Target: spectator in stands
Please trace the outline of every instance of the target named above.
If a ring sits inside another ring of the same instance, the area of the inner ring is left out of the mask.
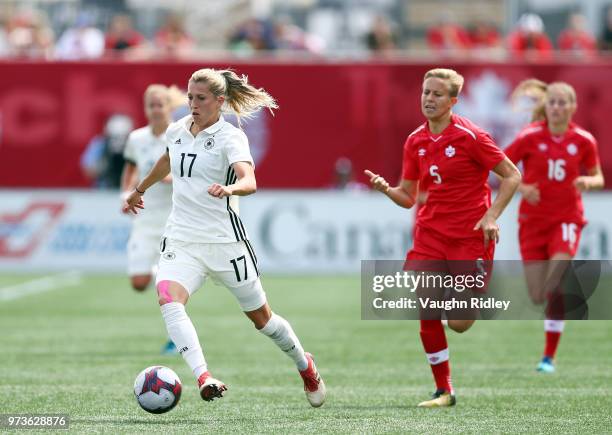
[[[604,51],[612,52],[612,6],[607,8],[604,19],[604,24],[602,33],[599,41],[600,49]]]
[[[578,13],[574,13],[569,16],[568,23],[568,27],[561,32],[558,38],[558,48],[565,53],[585,57],[593,57],[596,53],[597,44],[595,38],[587,29],[587,21],[584,15]]]
[[[336,190],[351,191],[364,191],[369,190],[369,186],[354,179],[354,174],[352,161],[346,157],[341,157],[335,162],[334,171],[334,183],[331,187]]]
[[[374,18],[371,28],[365,37],[366,45],[370,51],[379,53],[393,50],[397,48],[398,39],[391,23],[385,16],[379,15]]]
[[[275,19],[273,23],[274,33],[275,47],[280,50],[299,51],[304,51],[312,53],[322,53],[325,48],[325,41],[316,35],[310,34],[298,26],[287,16],[282,16]]]
[[[548,59],[552,56],[553,48],[551,41],[544,32],[544,25],[542,20],[537,14],[527,13],[521,16],[518,22],[516,30],[511,33],[508,37],[508,42],[510,53],[513,57],[522,57],[534,60],[541,59]]]
[[[170,13],[165,17],[165,22],[155,35],[154,40],[156,49],[156,53],[166,57],[177,58],[183,58],[187,57],[192,53],[194,46],[194,41],[185,29],[182,17],[176,14]]]
[[[74,26],[66,29],[62,34],[57,43],[55,51],[55,58],[62,60],[94,59],[101,57],[104,53],[104,34],[101,30],[94,26],[94,20],[92,14],[84,11],[77,16]]]
[[[92,180],[95,187],[104,188],[118,189],[120,185],[121,176],[124,164],[123,154],[126,142],[129,134],[133,129],[133,121],[129,116],[117,113],[111,115],[106,122],[103,133],[92,138],[81,158],[80,164],[85,175]]]
[[[8,40],[8,35],[6,31],[6,20],[4,16],[0,14],[0,59],[9,56],[10,52],[10,48]]]
[[[105,47],[108,54],[112,55],[125,54],[130,50],[134,49],[145,42],[144,37],[137,31],[133,27],[131,18],[128,15],[120,14],[114,16],[112,19],[105,37]]]
[[[446,11],[439,16],[437,24],[427,30],[427,39],[428,47],[433,50],[446,53],[463,52],[470,48],[471,43],[469,34],[462,26],[456,23],[451,13]]]
[[[266,50],[272,50],[276,49],[276,42],[274,38],[273,30],[269,23],[265,21],[252,18],[243,23],[230,35],[229,46],[232,51],[247,53]]]
[[[477,49],[484,49],[499,48],[501,44],[501,37],[496,27],[488,22],[481,20],[477,20],[469,26],[468,31],[470,42],[470,47]]]
[[[53,53],[54,38],[54,34],[48,23],[48,19],[44,13],[40,11],[30,10],[23,10],[16,15],[9,23],[9,28],[7,37],[10,49],[11,55],[18,58],[39,58],[50,59]]]

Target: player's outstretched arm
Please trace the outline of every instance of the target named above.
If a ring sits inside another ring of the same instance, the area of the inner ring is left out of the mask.
[[[232,167],[236,173],[237,181],[231,185],[225,186],[215,183],[208,188],[208,193],[212,196],[220,198],[233,195],[244,196],[249,195],[256,192],[257,188],[255,175],[253,165],[249,162],[243,161],[233,163]]]
[[[373,188],[385,194],[394,202],[398,205],[405,208],[410,208],[414,205],[416,201],[418,182],[415,180],[402,180],[398,186],[394,187],[390,187],[389,183],[381,176],[366,169],[364,173],[370,178],[370,182]]]
[[[156,183],[160,181],[164,178],[169,174],[171,169],[170,162],[170,157],[167,151],[160,157],[151,170],[144,178],[136,187],[137,191],[143,192]]]
[[[474,230],[482,230],[484,234],[485,245],[490,241],[499,242],[499,228],[496,221],[507,206],[520,184],[521,180],[521,173],[507,156],[500,163],[492,169],[501,179],[501,181],[498,193],[492,205],[474,227]]]
[[[140,183],[136,186],[134,191],[129,195],[124,206],[124,212],[130,212],[137,214],[137,209],[144,209],[144,203],[142,197],[147,189],[167,176],[170,172],[170,158],[168,153],[166,151],[158,160],[151,170]]]

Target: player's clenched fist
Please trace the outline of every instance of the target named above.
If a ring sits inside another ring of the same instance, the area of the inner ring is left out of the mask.
[[[387,193],[390,187],[388,182],[381,176],[370,171],[366,169],[364,172],[370,179],[371,184],[374,189],[384,193]]]
[[[223,198],[232,195],[232,192],[228,186],[224,186],[217,183],[213,183],[208,189],[208,193],[212,196],[219,198]]]

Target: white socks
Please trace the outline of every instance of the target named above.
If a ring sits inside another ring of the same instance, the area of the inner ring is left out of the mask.
[[[298,339],[290,325],[285,319],[274,313],[273,312],[271,317],[267,324],[262,329],[258,330],[265,335],[271,338],[273,342],[295,362],[297,367],[300,371],[304,370],[309,366],[303,349]]]
[[[161,312],[166,325],[168,334],[187,363],[197,378],[203,373],[207,371],[207,366],[196,331],[190,319],[187,315],[183,304],[176,302],[170,302],[161,306]],[[304,350],[289,323],[281,317],[273,313],[270,319],[260,332],[271,338],[274,343],[293,360],[300,371],[304,370],[309,366],[305,355]]]
[[[176,302],[172,302],[164,304],[160,307],[163,318],[166,324],[168,334],[176,346],[179,352],[192,370],[197,380],[202,373],[207,372],[207,365],[199,341],[196,331],[190,319],[187,315],[183,304]]]

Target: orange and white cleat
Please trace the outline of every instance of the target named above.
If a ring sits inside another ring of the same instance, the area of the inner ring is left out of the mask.
[[[325,401],[326,395],[326,387],[315,365],[313,357],[310,353],[304,353],[308,361],[308,366],[304,371],[299,371],[304,383],[304,390],[308,401],[312,407],[321,407]]]
[[[207,371],[198,378],[198,383],[200,394],[202,399],[206,401],[211,401],[217,398],[222,398],[225,391],[227,391],[227,386],[222,382],[217,379],[213,378],[210,373]]]

